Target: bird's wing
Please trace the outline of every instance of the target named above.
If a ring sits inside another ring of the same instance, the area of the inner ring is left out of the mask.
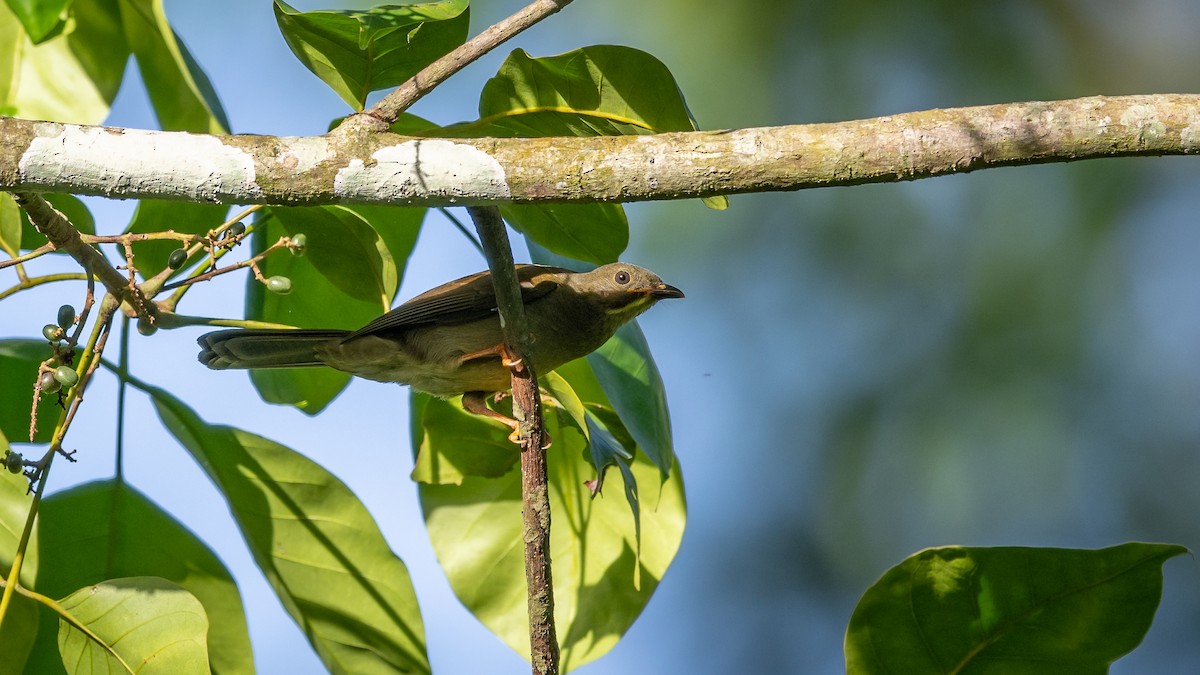
[[[415,297],[346,336],[343,340],[350,340],[364,335],[403,330],[417,325],[466,323],[490,316],[496,312],[495,292],[490,273],[485,271],[444,284]],[[544,296],[559,286],[556,275],[570,272],[561,268],[537,265],[516,265],[523,303],[527,304]]]

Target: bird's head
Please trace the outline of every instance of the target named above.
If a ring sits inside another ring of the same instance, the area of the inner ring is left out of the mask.
[[[620,262],[605,265],[585,273],[574,274],[569,284],[576,293],[588,296],[597,304],[603,307],[607,315],[618,325],[630,320],[645,311],[659,300],[670,298],[684,298],[684,292],[662,281],[660,277],[649,270],[635,265]]]

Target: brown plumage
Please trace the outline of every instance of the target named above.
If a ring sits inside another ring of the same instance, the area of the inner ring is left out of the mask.
[[[469,410],[482,394],[505,391],[510,388],[510,371],[502,359],[503,338],[490,273],[482,272],[436,287],[406,302],[357,330],[224,330],[201,335],[199,360],[211,369],[327,366],[372,380],[401,383],[443,398],[472,392],[471,401],[463,400]],[[612,336],[619,327],[664,298],[683,298],[683,293],[646,269],[624,263],[613,263],[582,274],[540,264],[516,266],[527,319],[534,338],[532,356],[536,372],[545,373],[595,350]]]

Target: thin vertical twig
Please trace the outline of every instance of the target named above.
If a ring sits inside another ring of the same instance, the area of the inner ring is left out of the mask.
[[[497,303],[504,331],[507,357],[518,364],[513,367],[512,382],[513,413],[519,424],[519,437],[521,445],[523,536],[524,542],[532,669],[533,675],[554,675],[558,673],[560,657],[554,620],[554,602],[550,554],[550,511],[546,453],[543,443],[545,437],[539,391],[530,353],[531,336],[527,326],[512,254],[505,226],[497,207],[467,207],[480,236],[496,291]]]

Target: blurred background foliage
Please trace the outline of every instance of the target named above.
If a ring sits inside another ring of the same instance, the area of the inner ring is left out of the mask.
[[[644,620],[678,623],[645,670],[681,672],[834,672],[841,667],[840,633],[859,594],[886,569],[922,547],[944,544],[1100,547],[1128,540],[1169,541],[1200,548],[1200,364],[1199,165],[1190,157],[1101,161],[995,170],[911,183],[734,197],[730,211],[716,214],[693,204],[655,204],[631,208],[632,260],[652,258],[656,270],[689,293],[689,317],[651,336],[675,393],[672,407],[691,499],[689,529],[679,558]],[[703,128],[837,121],[931,108],[1110,94],[1200,91],[1200,6],[1185,1],[1136,3],[1034,0],[1000,3],[939,1],[842,3],[751,0],[736,3],[611,0],[572,7],[567,14],[591,14],[670,65]],[[1193,558],[1167,563],[1165,601],[1143,647],[1115,665],[1113,672],[1194,672],[1200,665],[1200,576]],[[621,649],[596,669],[621,672]]]
[[[689,504],[689,520],[681,551],[644,613],[614,651],[579,673],[840,672],[842,635],[858,596],[889,568],[923,547],[948,544],[1101,547],[1132,540],[1173,542],[1200,549],[1200,264],[1200,162],[1177,157],[1111,160],[1000,169],[917,182],[734,197],[727,212],[707,210],[698,201],[630,205],[631,247],[622,258],[650,267],[688,294],[687,301],[652,311],[642,321],[667,385]],[[791,0],[579,0],[420,102],[412,112],[444,123],[472,119],[481,86],[513,47],[541,56],[599,43],[625,44],[653,53],[671,69],[703,129],[846,120],[940,107],[1111,94],[1200,92],[1200,5],[1186,0],[1012,0],[1003,4],[927,0],[844,3]],[[412,572],[425,617],[434,672],[525,672],[526,666],[453,600],[421,530],[404,431],[362,420],[406,418],[406,395],[394,387],[358,382],[318,418],[258,403],[247,378],[216,378],[193,361],[195,329],[134,338],[133,371],[154,383],[170,381],[206,419],[254,429],[309,455],[342,477],[365,501]],[[293,59],[274,25],[269,3],[166,1],[167,14],[210,76],[237,133],[316,134],[347,107]],[[126,471],[132,483],[192,527],[230,564],[243,590],[260,669],[315,673],[316,660],[260,578],[224,514],[213,514],[214,493],[196,469],[166,464],[182,455],[158,428],[146,403],[134,401]],[[1200,569],[1191,557],[1168,560],[1163,604],[1143,646],[1113,666],[1116,673],[1195,673],[1200,665]],[[400,294],[404,298],[483,265],[473,249],[443,222],[427,222]],[[72,433],[98,451],[110,445],[112,406],[98,390]],[[232,278],[197,292],[190,313],[235,317],[245,282]],[[43,289],[28,294],[28,311],[4,315],[3,324],[32,337],[62,299]],[[108,124],[154,127],[135,86],[124,87]],[[475,0],[471,33],[517,10],[524,0]],[[55,477],[54,483],[106,475],[111,465],[90,458]],[[91,199],[102,231],[120,231],[126,221],[104,209],[125,205]],[[331,8],[339,2],[292,2],[300,9]]]

